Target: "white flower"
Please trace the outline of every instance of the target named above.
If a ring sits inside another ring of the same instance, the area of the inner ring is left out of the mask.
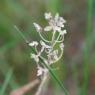
[[[37,32],[41,32],[42,29],[41,26],[36,23],[33,23],[37,31]]]
[[[58,59],[58,50],[54,50],[53,55],[54,55],[54,59]]]
[[[38,64],[39,60],[39,56],[35,54],[31,54],[31,58],[33,58]]]
[[[46,26],[44,29],[44,31],[51,31],[52,29],[52,27],[50,26]]]
[[[39,66],[36,68],[38,69],[37,72],[37,76],[41,76],[42,75],[48,71],[46,68],[43,68]]]
[[[59,18],[59,14],[57,12],[54,19],[55,19],[56,22]]]
[[[29,42],[29,46],[35,46],[32,48],[34,48],[36,53],[35,54],[31,54],[31,58],[32,58],[36,61],[37,65],[37,76],[45,76],[49,71],[46,66],[46,65],[49,66],[52,64],[57,62],[62,56],[63,55],[64,43],[62,43],[64,40],[64,35],[67,33],[65,29],[64,28],[64,24],[66,21],[61,17],[60,17],[58,13],[57,13],[54,18],[51,14],[52,13],[45,13],[45,19],[47,20],[49,25],[45,26],[47,27],[42,28],[39,24],[35,23],[34,24],[35,27],[38,33],[41,38],[40,43],[36,42],[38,41],[34,41],[30,43]],[[47,40],[44,36],[43,37],[42,30],[47,31],[52,31],[52,36],[51,40]],[[44,60],[40,62],[44,62],[43,65],[39,62],[40,60],[40,59]],[[36,47],[39,46],[40,46],[40,48]],[[57,47],[55,46],[60,45]]]
[[[61,50],[62,49],[64,48],[64,44],[62,42],[60,45]]]
[[[37,76],[39,76],[43,74],[43,68],[41,67],[36,68],[38,69],[37,72]]]
[[[52,17],[51,13],[45,13],[45,19],[49,20],[49,19],[53,18]]]
[[[60,18],[58,13],[57,13],[54,18],[49,19],[49,26],[46,26],[44,29],[44,31],[51,31],[51,30],[60,32],[64,26],[65,21],[66,22],[61,16]],[[47,14],[46,17],[48,17]],[[48,13],[48,15],[49,15],[49,14]]]
[[[62,27],[63,24],[67,22],[62,18],[64,17],[59,17],[59,15],[60,14],[56,13],[55,18],[54,18],[56,23],[57,23]]]
[[[49,61],[50,65],[52,63],[57,59],[58,59],[58,50],[56,50],[52,51],[52,52],[48,54]]]
[[[32,41],[34,42],[29,43],[29,46],[37,46],[38,44],[38,42],[36,41]]]
[[[64,31],[60,31],[60,35],[61,35],[65,36],[63,35],[67,33],[66,30],[62,30]]]
[[[51,48],[51,46],[44,44],[46,43],[41,40],[40,43],[43,47],[47,48]]]
[[[64,25],[65,21],[66,22],[61,16],[60,18],[58,12],[55,16],[54,20],[55,20],[56,27],[59,28],[61,29],[59,29],[57,30],[61,30],[62,27],[63,29]]]

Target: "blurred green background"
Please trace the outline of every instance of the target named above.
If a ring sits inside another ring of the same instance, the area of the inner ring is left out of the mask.
[[[0,0],[0,95],[9,95],[9,93],[13,90],[22,86],[37,78],[36,75],[36,71],[37,71],[35,63],[30,57],[31,48],[26,44],[24,40],[14,27],[14,25],[17,25],[18,27],[29,41],[35,40],[39,40],[40,39],[33,25],[33,21],[34,22],[40,23],[43,27],[46,22],[44,18],[44,13],[46,12],[50,12],[54,14],[58,12],[67,22],[65,27],[66,27],[68,33],[65,37],[65,47],[64,54],[61,60],[55,64],[54,63],[54,67],[60,67],[60,70],[56,70],[56,74],[63,83],[64,81],[64,85],[70,94],[71,95],[95,95],[95,11],[94,13],[95,7],[95,1],[93,0]],[[45,95],[64,95],[63,92],[55,81],[51,78]],[[37,91],[32,89],[25,95],[32,95]]]

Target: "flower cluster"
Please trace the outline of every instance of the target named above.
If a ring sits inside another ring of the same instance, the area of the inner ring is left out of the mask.
[[[37,65],[37,76],[41,76],[46,74],[48,71],[48,69],[44,66],[40,65],[40,58],[43,59],[44,63],[48,65],[49,66],[54,63],[58,61],[62,56],[63,55],[64,43],[63,45],[64,38],[64,34],[66,34],[66,30],[64,28],[64,23],[66,23],[66,22],[61,16],[60,18],[58,12],[55,16],[54,18],[51,14],[52,13],[45,13],[45,18],[48,22],[49,25],[44,28],[42,28],[39,24],[35,23],[34,24],[35,27],[37,32],[38,32],[40,37],[41,37],[41,40],[39,42],[35,41],[31,41],[33,42],[29,43],[29,46],[33,47],[35,49],[36,53],[36,54],[31,53],[31,58],[32,58],[36,61]],[[43,37],[42,33],[43,31],[46,32],[51,31],[52,36],[51,40],[47,40],[47,39]],[[39,44],[41,46],[40,51],[38,48]],[[58,48],[55,48],[56,44]]]

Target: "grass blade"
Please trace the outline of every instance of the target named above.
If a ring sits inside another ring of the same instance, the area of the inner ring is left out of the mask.
[[[9,83],[11,79],[13,72],[13,71],[14,70],[10,69],[7,74],[3,85],[0,91],[0,95],[5,95],[6,90]]]

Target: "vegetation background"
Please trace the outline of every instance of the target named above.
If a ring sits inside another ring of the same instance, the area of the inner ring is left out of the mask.
[[[54,14],[58,12],[67,21],[66,26],[67,31],[68,33],[65,37],[65,47],[64,54],[61,60],[55,64],[54,65],[55,68],[58,67],[61,69],[56,71],[56,74],[60,80],[60,81],[64,82],[65,87],[71,95],[95,95],[95,10],[95,0],[0,0],[0,95],[9,95],[10,92],[32,81],[37,78],[36,73],[37,69],[35,63],[30,57],[31,48],[27,45],[21,36],[14,27],[14,25],[17,25],[18,27],[29,41],[35,40],[39,40],[40,39],[33,25],[33,21],[42,24],[43,26],[47,23],[46,22],[44,18],[44,13],[46,12],[50,12]],[[60,88],[55,80],[51,78],[48,85],[45,95],[65,95],[62,93],[64,93]],[[38,87],[34,87],[36,88],[29,90],[25,95],[34,95]]]

